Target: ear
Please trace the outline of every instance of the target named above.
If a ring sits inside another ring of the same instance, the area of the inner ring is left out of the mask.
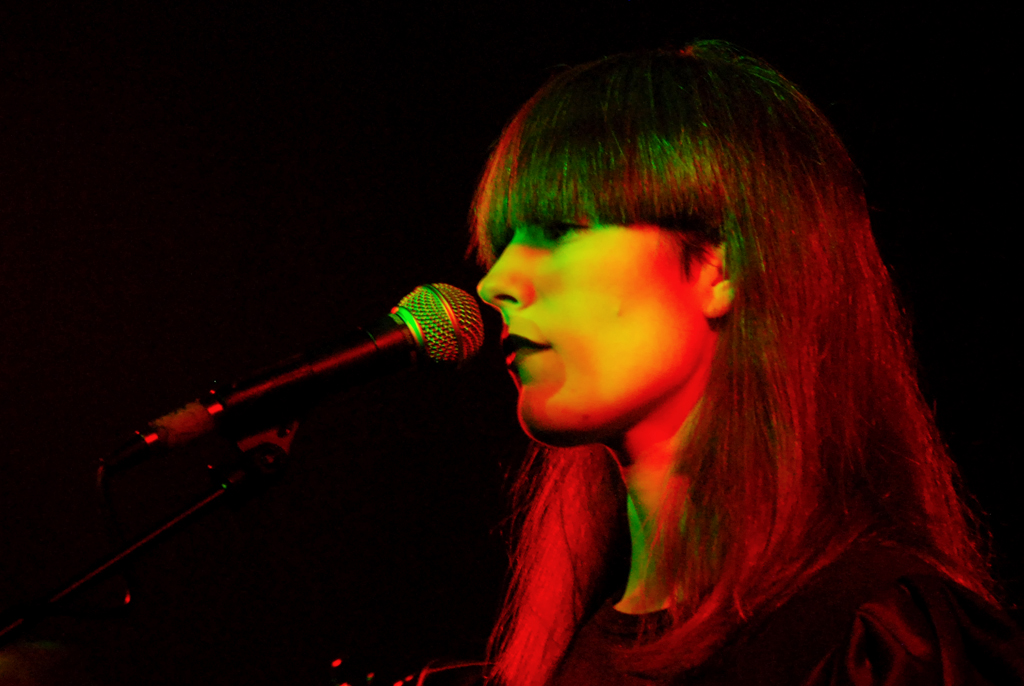
[[[731,308],[735,295],[732,283],[727,277],[725,262],[724,246],[720,244],[709,250],[701,260],[697,284],[699,291],[703,313],[709,319],[716,319],[726,314]]]

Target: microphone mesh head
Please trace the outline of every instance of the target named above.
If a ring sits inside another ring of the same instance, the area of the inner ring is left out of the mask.
[[[436,283],[420,286],[401,300],[397,307],[406,309],[417,322],[421,331],[427,356],[436,362],[461,363],[476,354],[483,344],[484,330],[482,318],[475,298],[465,291],[447,284]]]

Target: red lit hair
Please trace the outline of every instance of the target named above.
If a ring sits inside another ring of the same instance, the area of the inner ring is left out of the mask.
[[[492,264],[518,225],[544,227],[583,217],[596,224],[653,224],[676,232],[695,250],[721,243],[736,295],[732,310],[721,322],[711,376],[684,456],[691,487],[662,507],[659,540],[669,581],[677,593],[670,630],[621,657],[643,671],[670,673],[701,663],[750,616],[776,607],[814,571],[833,560],[858,537],[873,536],[907,547],[951,579],[991,600],[993,587],[973,516],[958,495],[957,473],[918,389],[909,336],[871,233],[860,177],[832,127],[806,97],[771,67],[720,42],[700,42],[682,50],[619,55],[571,69],[547,83],[509,123],[488,162],[473,207],[474,246],[483,265]],[[514,490],[520,522],[509,593],[492,640],[493,678],[504,686],[541,686],[549,679],[583,619],[622,579],[618,552],[625,520],[624,489],[614,462],[598,445],[559,450],[536,445]]]

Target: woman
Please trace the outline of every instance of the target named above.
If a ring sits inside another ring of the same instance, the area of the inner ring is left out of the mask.
[[[996,684],[1022,680],[1019,638],[998,605],[974,520],[956,492],[956,473],[916,384],[912,354],[887,272],[873,242],[860,178],[838,137],[818,110],[776,71],[720,42],[699,42],[683,50],[616,56],[568,70],[544,86],[509,123],[489,161],[473,206],[474,248],[488,272],[479,285],[480,296],[503,314],[509,368],[519,390],[520,423],[536,443],[516,487],[519,531],[510,590],[492,641],[491,682],[509,686],[658,683],[953,683],[962,672]]]

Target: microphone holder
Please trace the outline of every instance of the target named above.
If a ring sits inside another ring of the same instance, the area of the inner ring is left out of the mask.
[[[189,507],[99,564],[59,590],[46,594],[34,601],[14,606],[0,614],[0,647],[12,642],[23,631],[40,619],[61,614],[60,609],[71,597],[120,570],[143,549],[172,531],[176,530],[231,494],[236,495],[278,476],[287,463],[293,438],[298,424],[297,420],[240,439],[236,442],[241,452],[240,457],[221,468],[213,469],[211,473],[216,489]]]

